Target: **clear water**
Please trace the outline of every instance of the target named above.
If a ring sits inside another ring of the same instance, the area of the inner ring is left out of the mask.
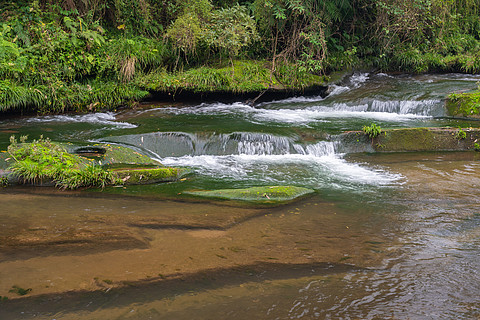
[[[332,89],[328,97],[298,97],[251,106],[241,103],[207,103],[186,106],[174,105],[112,113],[60,116],[28,117],[0,121],[0,149],[5,150],[10,135],[46,136],[56,141],[68,141],[79,144],[102,142],[126,145],[158,159],[167,165],[191,168],[193,172],[186,180],[178,183],[73,192],[61,192],[46,188],[17,188],[0,190],[2,209],[0,215],[0,296],[9,296],[9,300],[0,304],[0,318],[5,319],[432,319],[476,319],[480,317],[480,259],[480,224],[478,191],[480,167],[476,153],[351,154],[334,137],[346,130],[357,130],[373,122],[384,128],[415,127],[479,127],[479,122],[445,118],[444,98],[448,93],[475,89],[480,77],[471,75],[427,75],[417,76],[356,73]],[[238,207],[229,203],[197,202],[183,195],[183,191],[195,189],[237,188],[260,185],[295,185],[315,189],[316,195],[291,205],[277,208]],[[21,298],[9,291],[14,285],[33,290]]]

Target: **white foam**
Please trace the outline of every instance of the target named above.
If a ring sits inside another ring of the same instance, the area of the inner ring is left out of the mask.
[[[357,88],[359,87],[369,79],[369,73],[360,73],[356,72],[350,77],[349,81],[353,88]]]
[[[327,93],[329,94],[328,97],[336,96],[337,95],[350,90],[350,88],[346,86],[332,85],[330,85],[328,90]]]
[[[404,122],[404,121],[441,115],[439,110],[440,100],[432,100],[416,101],[412,100],[400,101],[383,101],[375,100],[367,103],[353,105],[344,103],[336,103],[332,105],[318,105],[309,107],[297,108],[286,108],[276,109],[253,107],[242,103],[226,104],[221,103],[207,104],[203,104],[196,107],[178,108],[165,108],[160,111],[177,115],[182,114],[200,114],[219,115],[232,114],[249,118],[254,122],[267,122],[290,123],[309,125],[309,123],[328,122],[335,118],[357,118]],[[436,112],[440,114],[433,114]]]
[[[386,112],[374,112],[368,111],[368,104],[349,107],[346,104],[344,109],[339,105],[331,107],[316,107],[312,108],[291,110],[292,109],[268,110],[263,110],[258,112],[254,117],[257,119],[264,121],[273,121],[287,123],[307,124],[313,122],[326,122],[335,118],[357,118],[382,120],[396,122],[400,122],[422,118],[428,118],[428,116],[413,114],[401,114]]]
[[[314,188],[328,187],[343,188],[353,185],[363,185],[388,186],[398,182],[403,177],[388,172],[363,167],[358,164],[348,162],[338,155],[331,155],[317,156],[310,154],[264,155],[242,155],[214,156],[210,155],[175,157],[169,157],[161,159],[163,164],[169,166],[175,166],[192,167],[200,173],[214,178],[247,181],[267,181],[273,183],[294,183],[308,186]]]
[[[65,123],[76,122],[85,123],[100,124],[109,125],[121,128],[136,128],[137,126],[133,124],[125,122],[120,122],[116,121],[115,113],[110,112],[104,113],[94,113],[82,115],[65,115],[45,116],[37,117],[28,119],[27,122],[54,123]]]

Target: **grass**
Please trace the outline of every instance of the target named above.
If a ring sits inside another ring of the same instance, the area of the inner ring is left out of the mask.
[[[251,61],[237,60],[231,64],[216,66],[205,66],[189,69],[185,71],[176,73],[169,73],[164,70],[159,70],[139,79],[136,83],[141,87],[150,90],[163,92],[174,93],[180,90],[187,90],[195,92],[221,92],[223,91],[235,93],[257,92],[271,88],[284,89],[302,89],[310,86],[319,85],[324,83],[324,78],[319,76],[300,71],[293,65],[287,65],[279,66],[276,71],[272,74],[270,62],[262,61]]]
[[[86,159],[66,152],[64,148],[59,145],[52,142],[48,139],[41,138],[30,143],[25,143],[26,138],[22,136],[20,145],[12,135],[10,145],[8,148],[11,163],[8,168],[16,176],[22,181],[26,183],[35,183],[52,182],[58,187],[64,189],[74,189],[82,187],[104,187],[109,184],[115,183],[117,180],[112,173],[90,162]]]
[[[128,105],[143,98],[148,95],[148,92],[130,84],[111,82],[91,81],[85,84],[75,83],[70,84],[60,81],[48,86],[44,85],[35,85],[30,87],[10,80],[0,80],[0,111],[34,109],[41,113],[60,113],[68,111],[90,111],[114,109],[120,105]]]

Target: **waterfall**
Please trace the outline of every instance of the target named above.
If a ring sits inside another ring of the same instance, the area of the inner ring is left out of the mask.
[[[109,142],[120,143],[139,147],[151,152],[160,157],[171,157],[209,155],[255,155],[259,156],[270,155],[286,155],[293,154],[308,155],[317,157],[335,155],[335,146],[334,142],[321,141],[315,144],[304,144],[296,143],[293,138],[269,134],[259,133],[237,132],[229,134],[209,134],[174,132],[157,132],[153,133],[110,137],[103,142]]]

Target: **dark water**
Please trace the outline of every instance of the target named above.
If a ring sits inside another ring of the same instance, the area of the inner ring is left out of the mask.
[[[373,122],[384,128],[411,127],[479,127],[479,122],[445,118],[444,98],[449,92],[475,89],[480,77],[468,75],[393,76],[382,74],[355,74],[340,85],[334,86],[329,97],[300,97],[256,105],[214,103],[73,116],[51,116],[0,121],[0,147],[5,150],[10,134],[27,134],[33,139],[42,134],[56,141],[68,141],[79,144],[102,142],[122,144],[159,159],[167,165],[193,168],[187,180],[178,183],[65,193],[45,188],[18,188],[1,190],[0,296],[9,296],[9,300],[0,304],[0,319],[416,319],[478,319],[480,315],[480,224],[478,188],[480,184],[479,154],[472,153],[351,154],[335,141],[335,135],[347,130],[357,130]],[[182,194],[184,190],[246,187],[260,185],[295,185],[315,189],[314,197],[280,208],[239,207],[228,203],[193,202]],[[8,290],[14,285],[33,290],[20,298]]]

